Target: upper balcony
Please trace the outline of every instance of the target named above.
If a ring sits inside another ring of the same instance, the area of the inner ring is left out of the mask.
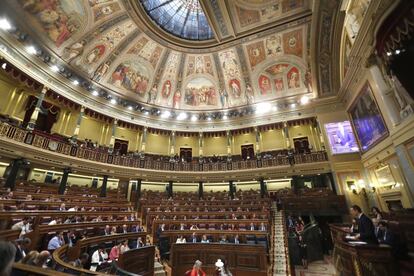
[[[25,129],[2,122],[0,122],[0,153],[11,158],[23,157],[38,165],[60,167],[71,167],[81,171],[99,174],[109,173],[114,176],[125,178],[140,178],[156,180],[176,179],[180,181],[195,181],[206,180],[213,181],[229,179],[245,179],[283,177],[296,174],[317,173],[329,172],[329,165],[326,151],[320,151],[302,154],[287,153],[267,154],[262,158],[246,160],[240,160],[239,156],[235,156],[230,160],[211,162],[203,162],[199,159],[195,159],[191,162],[172,161],[167,157],[160,157],[156,159],[152,156],[121,156],[98,149],[89,149],[72,144],[59,137],[36,131],[32,132]]]

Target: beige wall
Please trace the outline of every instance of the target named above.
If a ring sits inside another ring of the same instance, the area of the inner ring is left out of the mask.
[[[0,162],[0,177],[3,177],[4,174],[6,169],[9,164],[7,163]]]
[[[223,136],[221,137],[204,137],[204,141],[203,154],[204,156],[221,155],[227,155],[227,137]]]
[[[169,183],[148,183],[143,181],[141,185],[141,190],[149,190],[154,191],[165,192],[166,190],[165,186]]]
[[[139,150],[139,140],[140,134],[137,130],[133,130],[126,128],[122,128],[118,126],[116,129],[115,136],[116,139],[127,140],[128,142],[128,150],[130,151],[134,151]]]
[[[156,154],[169,155],[169,136],[165,135],[148,133],[147,136],[147,140],[145,152],[153,154]]]
[[[261,151],[269,151],[283,149],[285,148],[285,139],[283,136],[282,130],[280,129],[277,129],[273,130],[265,131],[261,132]]]

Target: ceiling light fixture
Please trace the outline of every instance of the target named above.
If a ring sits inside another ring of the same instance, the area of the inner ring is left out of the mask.
[[[115,98],[112,98],[110,101],[111,104],[116,104],[117,102]]]
[[[79,85],[79,81],[78,80],[74,80],[71,82],[75,85]]]
[[[171,112],[169,111],[165,111],[161,114],[161,118],[167,119],[168,118],[171,116]]]
[[[59,67],[57,65],[53,65],[50,67],[53,72],[58,72],[59,71]]]
[[[128,106],[127,108],[128,110],[132,110],[134,108],[132,106]]]
[[[1,18],[3,19],[0,19],[0,29],[5,30],[6,30],[6,31],[11,29],[12,27],[11,23],[5,18]]]
[[[304,105],[308,104],[310,100],[308,96],[306,95],[305,95],[301,97],[300,101],[302,105]]]
[[[5,61],[1,66],[2,69],[6,70],[7,66],[7,64]]]
[[[37,49],[32,45],[26,47],[26,51],[30,54],[34,54],[33,55],[37,53]]]
[[[276,112],[277,110],[278,112],[278,107],[277,106],[273,106],[272,109],[272,111]]]
[[[268,102],[262,102],[264,103],[260,103],[256,106],[255,113],[258,114],[262,114],[266,113],[271,110],[271,106],[272,107],[270,103]]]
[[[211,121],[213,119],[211,117],[207,117],[207,121]]]
[[[99,95],[98,91],[94,90],[92,92],[93,97],[94,96],[98,96]]]
[[[227,120],[228,119],[228,115],[224,115],[223,118],[223,120]]]
[[[197,116],[196,115],[192,115],[191,120],[192,121],[194,122],[198,120]]]
[[[295,108],[296,107],[296,103],[292,103],[290,106],[291,108]]]
[[[187,119],[188,116],[187,113],[181,112],[177,117],[176,119],[179,120],[183,120]]]

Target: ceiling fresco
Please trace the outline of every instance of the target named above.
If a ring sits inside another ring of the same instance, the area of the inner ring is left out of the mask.
[[[101,87],[117,95],[152,105],[174,109],[193,110],[216,110],[226,108],[231,108],[313,92],[312,76],[309,53],[311,21],[304,20],[277,28],[268,28],[273,24],[309,9],[311,1],[305,0],[272,0],[196,1],[177,0],[167,4],[160,0],[154,1],[136,1],[148,11],[147,20],[154,20],[159,25],[175,22],[161,27],[181,38],[191,39],[215,39],[218,45],[207,50],[179,51],[169,44],[154,40],[148,30],[139,25],[131,18],[126,6],[127,0],[20,0],[16,1],[6,0],[17,16],[23,16],[26,20],[22,24],[40,37],[42,43],[64,62],[94,82],[97,87]],[[262,31],[251,36],[237,36],[248,29],[264,27]],[[206,20],[214,24],[194,22],[193,13],[203,14]],[[232,33],[237,43],[221,43],[221,39]],[[212,19],[210,13],[204,14],[203,8],[221,8]],[[209,32],[208,36],[199,36],[201,24],[205,27],[200,32]],[[194,24],[177,29],[174,24]],[[169,20],[163,19],[162,14],[169,14]]]

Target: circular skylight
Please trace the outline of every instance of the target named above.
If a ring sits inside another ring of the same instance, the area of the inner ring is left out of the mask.
[[[191,40],[208,40],[213,38],[213,33],[206,16],[200,4],[199,0],[141,0],[141,2],[148,15],[162,28],[166,31],[180,38]]]

